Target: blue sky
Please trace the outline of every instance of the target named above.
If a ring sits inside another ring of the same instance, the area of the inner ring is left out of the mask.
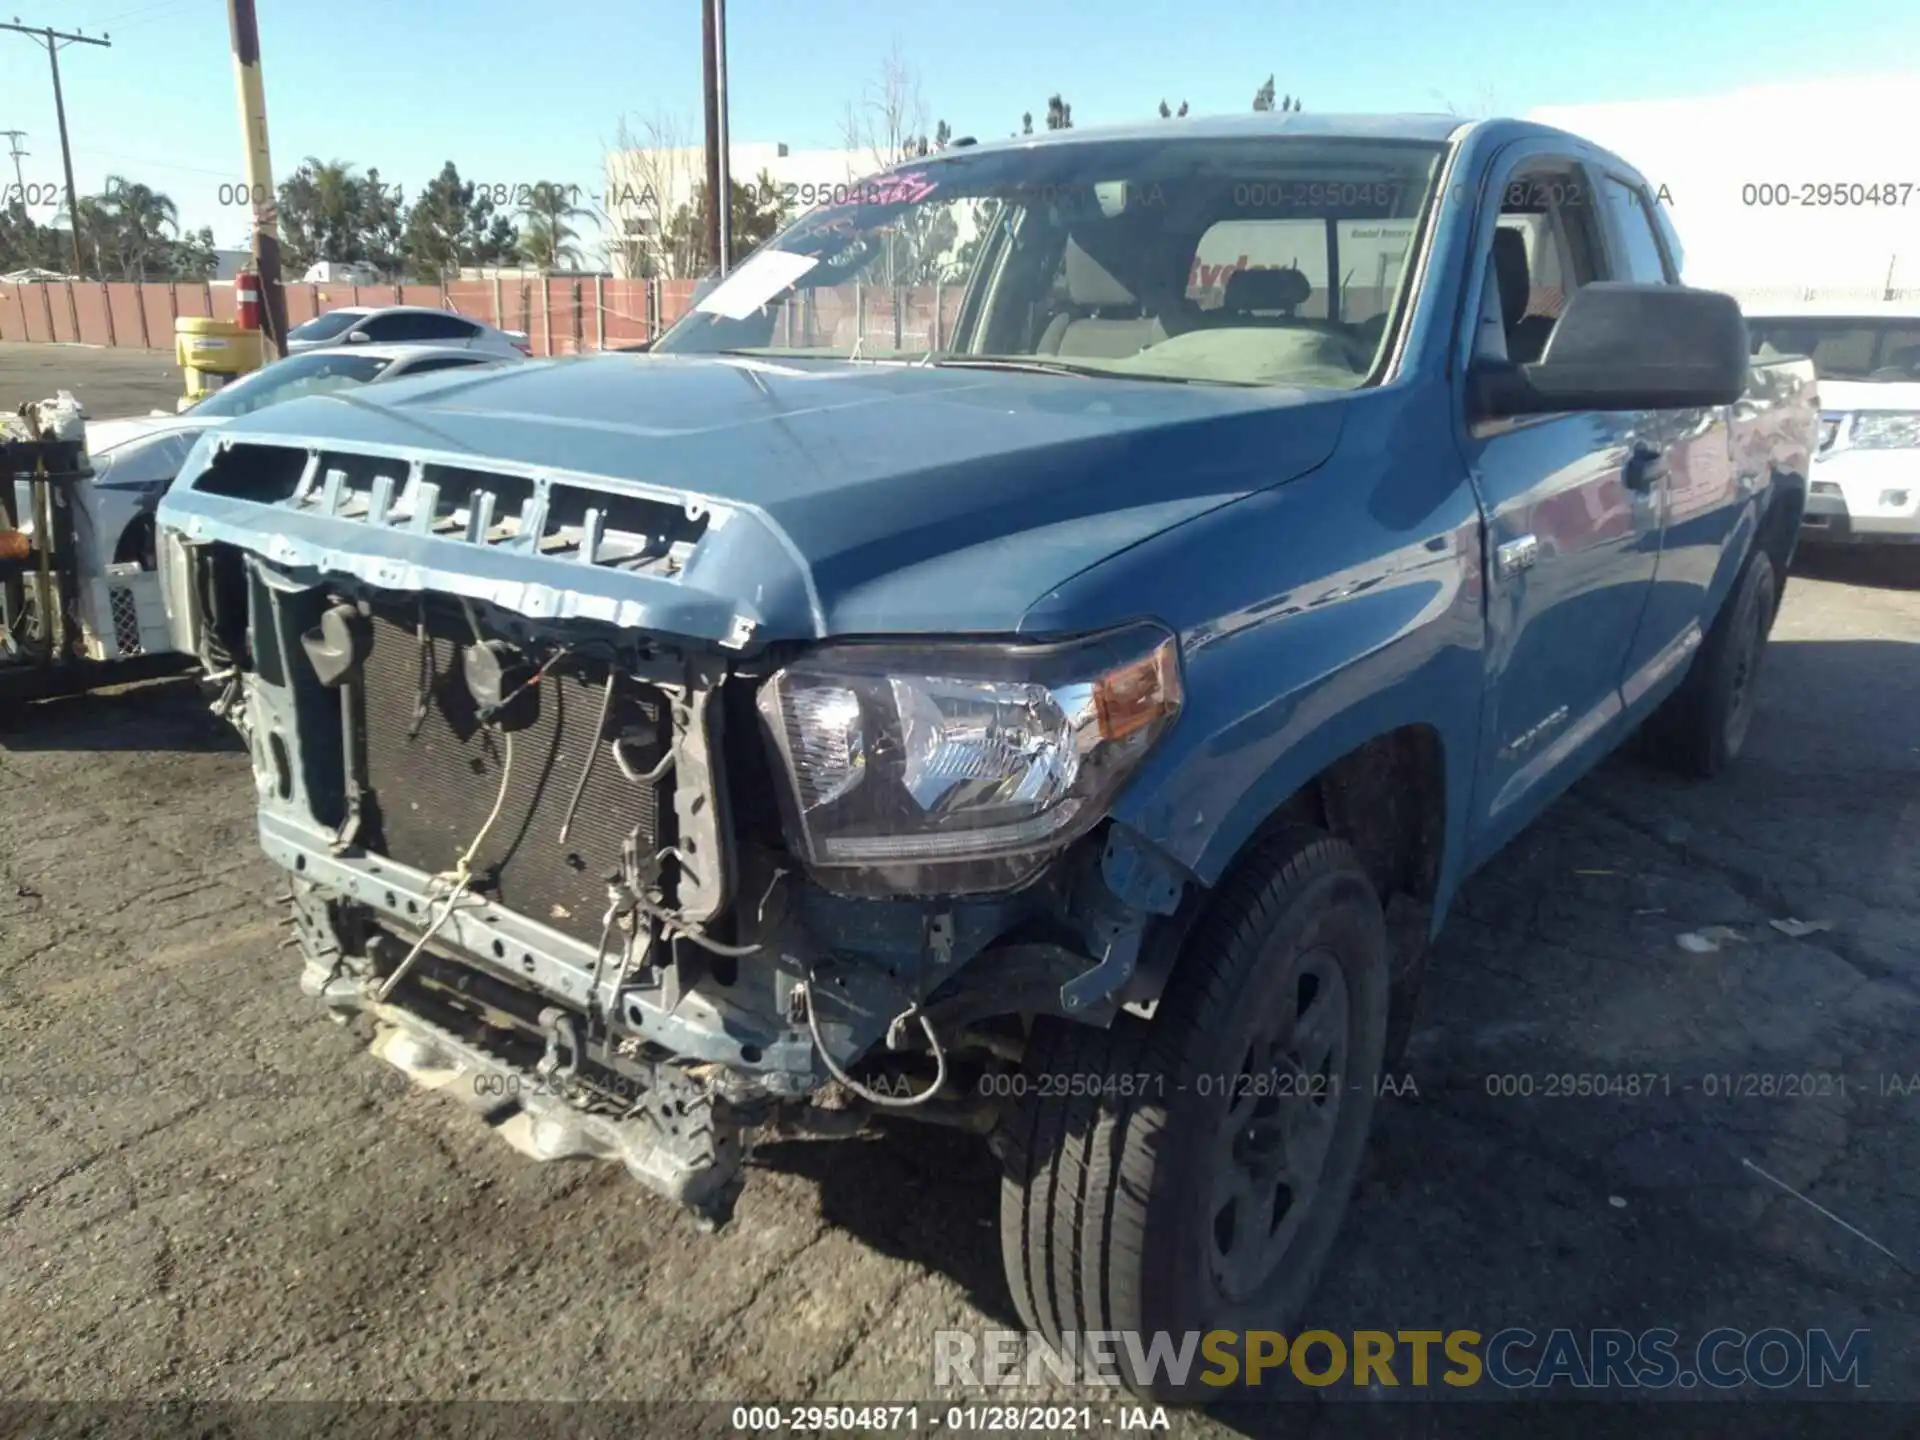
[[[869,0],[728,0],[731,125],[735,142],[783,140],[796,147],[838,146],[840,119],[895,43],[918,75],[929,114],[982,139],[1008,135],[1058,89],[1081,126],[1151,117],[1161,97],[1201,114],[1244,110],[1268,72],[1315,111],[1460,109],[1522,113],[1536,106],[1694,95],[1793,79],[1884,73],[1920,48],[1920,7],[1911,0],[1829,0],[1816,10],[1787,0],[1618,0],[1584,9],[1531,0],[1387,0],[1182,4],[1158,0],[972,0],[918,7]],[[473,180],[515,185],[553,178],[598,193],[603,150],[622,114],[675,116],[697,138],[700,109],[700,7],[692,0],[579,0],[539,22],[540,7],[490,0],[260,0],[263,58],[276,180],[309,155],[349,160],[413,191],[450,158]],[[223,0],[16,0],[22,21],[113,34],[113,49],[66,46],[61,61],[77,180],[84,193],[117,172],[170,193],[188,226],[213,225],[219,244],[241,243],[246,213],[218,201],[220,184],[241,179],[241,145]],[[59,146],[44,50],[25,37],[0,32],[0,129],[26,130],[28,185],[60,182]],[[0,149],[0,178],[12,184],[12,166]],[[1660,157],[1632,157],[1651,173]]]

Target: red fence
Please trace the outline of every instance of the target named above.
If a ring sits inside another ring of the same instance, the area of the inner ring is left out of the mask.
[[[452,281],[444,284],[354,285],[294,283],[283,285],[290,327],[343,306],[405,304],[444,308],[506,329],[526,332],[534,355],[555,356],[621,347],[653,338],[688,310],[695,281],[556,276]],[[92,280],[0,284],[0,341],[58,342],[171,351],[176,317],[235,318],[232,282],[107,283]],[[960,295],[957,286],[874,291],[853,299],[836,292],[783,308],[775,320],[775,345],[851,347],[856,336],[873,349],[926,346],[950,331]]]

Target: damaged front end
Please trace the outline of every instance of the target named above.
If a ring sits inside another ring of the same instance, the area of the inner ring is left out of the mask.
[[[847,1134],[882,1109],[989,1132],[998,1118],[990,1075],[1018,1063],[1032,1017],[1055,1013],[1104,1024],[1126,1003],[1149,1003],[1188,885],[1157,852],[1103,820],[1112,797],[1179,713],[1181,676],[1174,637],[1148,624],[1052,643],[826,641],[811,578],[792,543],[752,508],[600,476],[490,465],[398,447],[223,436],[206,441],[163,506],[160,557],[177,644],[202,658],[253,754],[263,848],[292,878],[287,897],[308,990],[340,1018],[372,1021],[374,1053],[477,1110],[535,1157],[604,1156],[713,1224],[730,1214],[749,1136]]]

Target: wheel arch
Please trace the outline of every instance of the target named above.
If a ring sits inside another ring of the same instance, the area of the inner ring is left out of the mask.
[[[1171,974],[1185,940],[1223,884],[1251,860],[1274,833],[1304,824],[1348,843],[1374,885],[1394,940],[1396,979],[1411,973],[1426,945],[1437,932],[1458,877],[1464,847],[1464,776],[1448,770],[1469,762],[1432,721],[1410,720],[1377,732],[1316,765],[1294,756],[1280,801],[1247,825],[1216,873],[1191,886],[1175,915],[1154,919],[1130,999],[1156,999]]]

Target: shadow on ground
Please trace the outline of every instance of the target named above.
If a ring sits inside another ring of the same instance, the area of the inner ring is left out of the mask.
[[[0,752],[107,752],[246,753],[238,733],[210,713],[206,693],[196,677],[185,676],[104,692],[48,699],[12,707],[0,707]]]
[[[1804,546],[1797,551],[1792,569],[1793,574],[1840,583],[1891,589],[1920,590],[1920,545],[1888,545],[1884,546]]]

